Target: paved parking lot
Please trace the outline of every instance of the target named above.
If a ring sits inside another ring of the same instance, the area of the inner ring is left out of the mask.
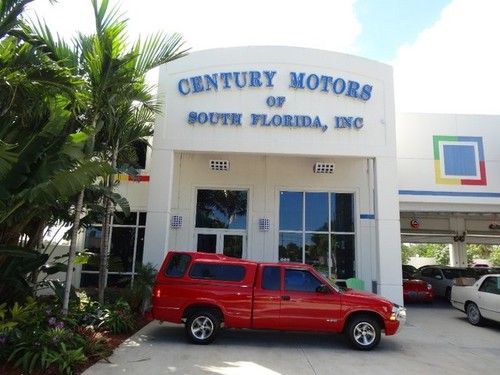
[[[342,336],[336,335],[226,330],[222,332],[214,344],[207,346],[198,346],[187,343],[183,327],[167,324],[151,323],[121,345],[109,359],[111,363],[101,362],[87,370],[84,374],[220,374],[226,375],[329,374],[343,373],[398,374],[489,374],[498,373],[500,366],[500,325],[492,324],[485,327],[473,327],[465,320],[465,315],[441,302],[430,305],[410,305],[407,324],[397,336],[383,337],[378,348],[370,352],[361,352],[350,349],[345,343]]]

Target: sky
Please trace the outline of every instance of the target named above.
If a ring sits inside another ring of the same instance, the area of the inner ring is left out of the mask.
[[[500,114],[500,50],[499,46],[500,24],[497,19],[500,12],[500,0],[227,0],[109,0],[112,5],[118,4],[129,21],[129,35],[131,39],[161,30],[169,33],[179,32],[192,51],[213,48],[252,45],[284,45],[323,49],[356,55],[393,65],[396,106],[398,112],[463,113]],[[30,7],[30,16],[45,19],[52,29],[69,40],[77,30],[88,33],[93,31],[93,18],[90,0],[60,0],[55,4],[50,4],[49,0],[36,0]]]

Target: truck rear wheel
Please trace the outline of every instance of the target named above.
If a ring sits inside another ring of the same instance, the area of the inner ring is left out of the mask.
[[[221,321],[217,314],[209,310],[198,310],[190,314],[187,318],[185,327],[188,338],[195,344],[208,344],[214,341],[219,331],[220,327]]]
[[[377,346],[381,337],[381,330],[379,322],[374,318],[368,315],[359,315],[350,319],[346,328],[345,334],[351,345],[358,350],[370,350]]]
[[[468,320],[472,325],[478,326],[482,325],[483,321],[480,311],[478,307],[475,303],[471,302],[469,302],[466,307],[466,312]]]

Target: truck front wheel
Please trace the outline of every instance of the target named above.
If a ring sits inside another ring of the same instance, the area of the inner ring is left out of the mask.
[[[368,315],[360,315],[354,317],[349,320],[345,333],[347,338],[353,347],[359,350],[370,350],[377,346],[381,337],[381,330],[379,322],[374,318]]]
[[[208,344],[214,341],[219,331],[221,322],[219,316],[212,311],[200,310],[199,311],[195,311],[189,315],[186,321],[186,334],[191,341],[196,344]]]

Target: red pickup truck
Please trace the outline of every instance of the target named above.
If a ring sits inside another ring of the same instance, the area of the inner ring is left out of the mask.
[[[154,319],[176,323],[184,323],[188,339],[197,344],[208,344],[215,339],[222,325],[227,328],[261,329],[344,333],[353,347],[362,350],[370,350],[379,343],[382,329],[387,336],[395,334],[406,315],[406,310],[375,294],[347,289],[343,290],[331,284],[311,266],[298,263],[263,263],[198,252],[184,252],[170,251],[158,273],[153,289],[152,312]]]

